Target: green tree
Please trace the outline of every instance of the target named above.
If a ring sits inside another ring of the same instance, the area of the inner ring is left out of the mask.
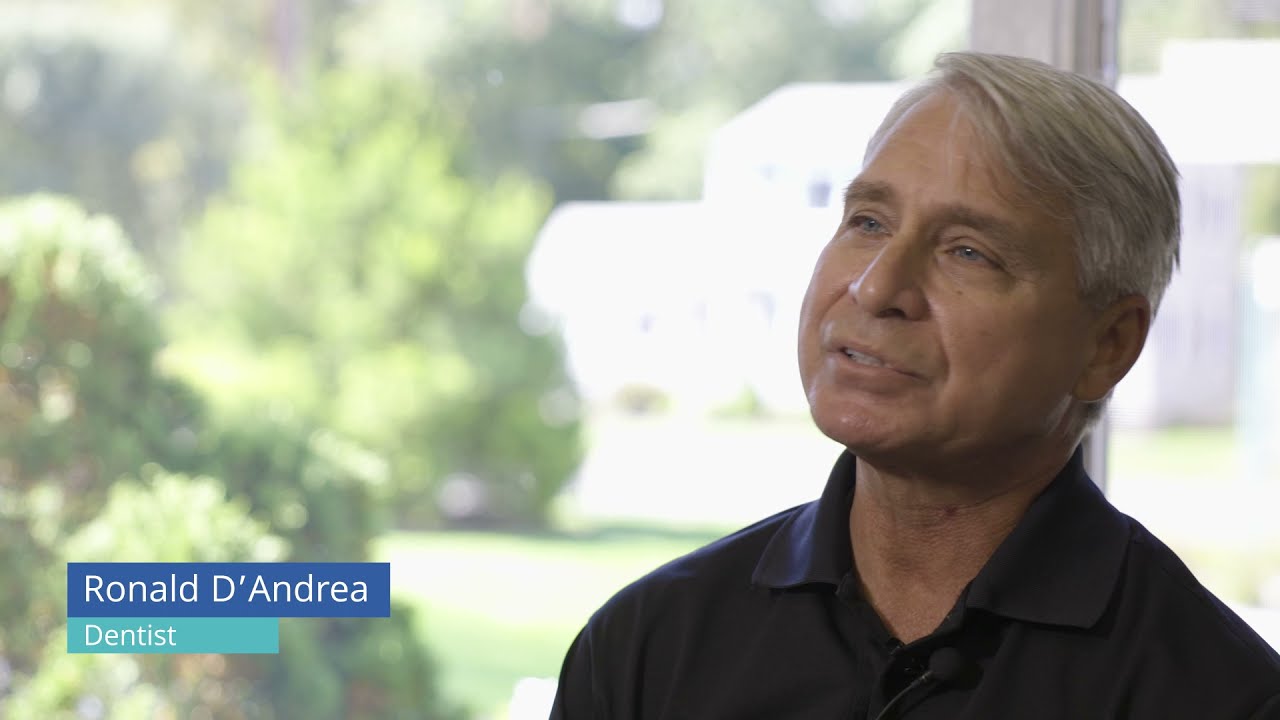
[[[69,561],[92,562],[127,560],[142,562],[270,561],[283,559],[283,543],[246,514],[245,503],[229,501],[221,483],[212,478],[190,478],[166,473],[151,465],[144,471],[145,481],[123,479],[111,485],[98,515],[66,536],[56,551],[57,562],[27,573],[25,580],[47,579],[46,585],[57,585],[60,592],[49,599],[65,618],[65,587],[62,564]],[[261,717],[262,713],[240,713],[237,708],[267,706],[260,686],[234,691],[233,681],[245,681],[241,657],[140,655],[68,655],[64,623],[60,617],[56,627],[48,628],[36,671],[15,684],[12,694],[0,701],[0,714],[14,720],[42,720],[75,717],[74,709],[101,708],[101,717],[120,720],[166,713],[174,717],[189,717],[199,708],[218,718]]]
[[[188,718],[197,706],[219,719],[308,717],[379,720],[452,717],[437,696],[433,667],[418,640],[413,613],[397,602],[387,620],[296,620],[283,625],[281,655],[270,657],[153,656],[141,660],[67,656],[65,634],[65,561],[366,560],[372,535],[382,526],[377,465],[358,446],[333,434],[267,419],[255,426],[220,427],[211,421],[199,396],[158,368],[154,358],[164,342],[153,303],[156,285],[116,225],[63,199],[36,197],[0,204],[0,560],[5,574],[0,590],[0,664],[12,673],[9,692],[0,701],[0,717],[61,718],[100,708],[111,719],[166,713]],[[169,474],[164,468],[227,472],[228,481]]]
[[[9,579],[0,584],[0,653],[18,676],[34,672],[49,634],[65,622],[57,566],[61,542],[98,512],[114,479],[137,470],[146,461],[158,461],[176,468],[190,467],[197,459],[194,427],[200,404],[188,389],[155,373],[150,360],[163,340],[149,306],[156,287],[115,224],[103,217],[90,218],[66,200],[40,197],[0,205],[0,563]]]
[[[526,297],[522,266],[547,202],[535,186],[509,174],[482,188],[462,178],[458,165],[466,152],[454,119],[418,84],[387,75],[337,72],[317,77],[307,92],[281,95],[234,174],[228,195],[212,203],[181,252],[179,300],[169,320],[176,341],[165,361],[212,397],[221,413],[240,422],[263,417],[325,429],[369,449],[374,467],[385,465],[401,522],[432,522],[442,497],[447,509],[509,521],[538,522],[580,458],[576,398],[564,373],[559,343],[520,321]]]
[[[129,17],[122,19],[80,4],[63,14],[43,15],[35,8],[21,12],[9,7],[0,16],[0,77],[4,90],[0,111],[0,145],[6,149],[6,161],[0,168],[0,196],[42,192],[72,195],[89,211],[113,216],[148,260],[161,260],[182,226],[200,208],[205,197],[224,182],[226,157],[241,113],[233,89],[217,79],[183,47],[177,32]]]
[[[584,199],[691,199],[698,196],[703,169],[701,149],[714,128],[781,85],[793,82],[878,80],[926,69],[935,52],[964,46],[966,4],[955,0],[888,0],[872,3],[855,0],[701,0],[695,3],[654,0],[521,0],[456,3],[378,0],[353,6],[338,26],[336,59],[349,66],[398,67],[433,79],[439,99],[466,114],[477,142],[466,170],[483,179],[514,166],[549,181],[557,201]],[[595,104],[622,101],[630,104],[590,109]]]
[[[22,580],[0,582],[0,650],[18,673],[32,670],[45,636],[62,621],[56,592],[46,572],[57,556],[58,543],[97,512],[112,481],[151,460],[182,470],[196,460],[194,424],[200,407],[190,390],[155,373],[150,360],[163,340],[149,307],[156,287],[114,223],[102,217],[90,218],[67,201],[44,197],[0,205],[0,563],[8,576]]]

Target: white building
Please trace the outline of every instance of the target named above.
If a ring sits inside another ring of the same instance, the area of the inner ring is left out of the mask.
[[[792,84],[772,93],[713,133],[708,150],[702,203],[574,203],[557,208],[543,228],[528,269],[533,301],[558,321],[565,334],[572,370],[589,400],[608,401],[630,386],[661,390],[678,406],[705,411],[728,403],[750,388],[769,409],[800,412],[806,407],[795,369],[794,348],[799,304],[817,253],[837,226],[840,194],[860,167],[864,148],[879,121],[910,83]],[[1182,265],[1166,297],[1144,357],[1117,391],[1112,407],[1117,422],[1144,424],[1226,422],[1233,416],[1237,368],[1238,301],[1244,164],[1280,162],[1280,94],[1241,75],[1240,68],[1280,68],[1280,43],[1272,41],[1197,41],[1168,44],[1159,76],[1121,78],[1118,89],[1155,127],[1181,169],[1184,209]]]
[[[704,411],[729,404],[750,387],[765,404],[776,409],[803,409],[794,350],[800,304],[816,254],[833,231],[838,218],[830,208],[744,208],[726,203],[572,203],[559,207],[546,222],[529,263],[530,291],[537,304],[557,319],[565,339],[571,371],[587,399],[606,403],[628,389],[650,389],[664,393],[678,408]]]

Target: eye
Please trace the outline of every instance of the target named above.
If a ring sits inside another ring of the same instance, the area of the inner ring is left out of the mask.
[[[870,216],[858,214],[851,217],[848,222],[849,226],[859,231],[872,234],[877,234],[885,232],[885,227],[881,222]]]
[[[992,267],[999,267],[995,262],[978,250],[970,246],[966,246],[960,245],[947,250],[948,253],[962,260],[967,263],[982,264]]]

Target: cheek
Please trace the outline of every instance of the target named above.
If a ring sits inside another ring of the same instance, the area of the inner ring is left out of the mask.
[[[962,318],[952,318],[945,341],[948,364],[956,379],[965,379],[956,389],[979,394],[997,403],[1023,400],[1036,404],[1044,402],[1047,397],[1056,396],[1071,385],[1069,347],[1065,346],[1068,332],[1049,332],[1050,328],[1062,328],[1057,319],[1029,308],[1004,305],[973,310]]]
[[[828,246],[819,257],[802,301],[798,327],[799,354],[802,373],[807,370],[809,364],[816,361],[820,354],[823,321],[832,309],[845,298],[850,281],[833,256],[832,248]]]
[[[845,294],[849,285],[852,281],[850,264],[846,259],[842,259],[834,240],[823,249],[816,262],[803,301],[801,313],[803,323],[811,320],[815,323],[819,322],[822,315]]]
[[[1028,328],[1019,313],[1010,311],[1009,306],[1001,303],[975,303],[969,298],[958,298],[962,302],[936,302],[932,304],[936,326],[939,331],[939,340],[949,374],[953,380],[963,380],[962,388],[980,393],[998,386],[1025,361]]]
[[[807,390],[810,381],[815,373],[820,354],[821,330],[821,312],[816,309],[819,303],[815,297],[811,286],[810,290],[806,295],[803,302],[799,321],[797,343],[797,355],[801,377]]]

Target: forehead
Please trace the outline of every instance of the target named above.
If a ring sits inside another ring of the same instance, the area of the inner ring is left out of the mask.
[[[1008,166],[1004,155],[988,145],[987,135],[979,132],[963,102],[949,90],[940,89],[923,97],[903,113],[867,151],[863,169],[851,187],[870,184],[885,185],[899,201],[923,207],[936,206],[959,207],[1004,220],[1011,225],[1039,231],[1050,230],[1070,236],[1068,216],[1050,194],[1024,184]]]
[[[899,116],[875,144],[868,148],[861,176],[898,175],[902,182],[936,193],[945,192],[952,196],[966,195],[974,202],[1022,205],[1019,199],[1027,194],[1006,167],[1000,154],[992,151],[959,98],[949,91],[940,89],[924,96]],[[914,187],[900,187],[898,192],[910,192]],[[878,181],[889,181],[889,177],[874,177]]]

